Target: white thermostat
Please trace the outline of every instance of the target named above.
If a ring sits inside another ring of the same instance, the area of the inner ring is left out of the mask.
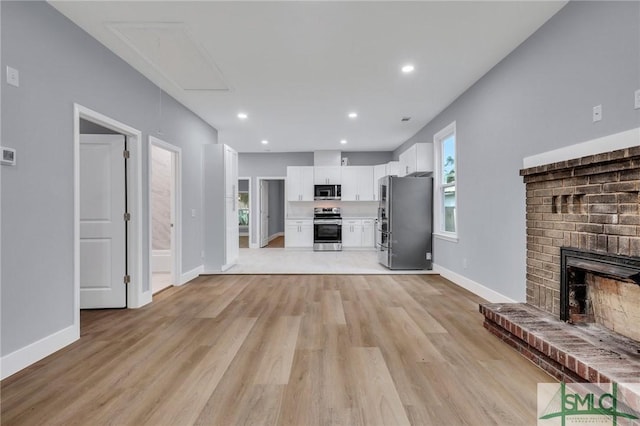
[[[4,147],[0,147],[2,152],[2,157],[0,160],[0,164],[5,165],[9,165],[14,166],[16,163],[16,150],[11,148]]]

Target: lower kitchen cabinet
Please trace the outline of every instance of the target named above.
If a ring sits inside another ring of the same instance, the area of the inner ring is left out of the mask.
[[[373,219],[343,219],[342,232],[342,243],[344,248],[373,248],[375,244],[375,228]]]
[[[369,248],[375,248],[375,220],[371,219],[362,220],[362,247]]]
[[[313,248],[313,220],[286,220],[285,227],[285,247],[290,248]]]

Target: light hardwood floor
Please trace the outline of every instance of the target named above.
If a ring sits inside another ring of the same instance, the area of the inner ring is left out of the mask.
[[[171,288],[154,297],[153,304],[142,309],[82,311],[82,339],[1,383],[1,425],[234,425],[238,424],[257,425],[536,425],[536,383],[554,380],[483,329],[477,304],[482,300],[436,275],[258,275],[200,277],[185,286]]]
[[[269,242],[269,244],[263,248],[285,248],[285,236],[279,236]],[[239,236],[239,248],[249,248],[249,236]]]

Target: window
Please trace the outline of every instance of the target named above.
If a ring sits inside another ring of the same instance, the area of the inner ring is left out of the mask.
[[[249,226],[249,204],[248,206],[249,198],[249,192],[238,192],[238,218],[240,226]]]
[[[457,177],[456,168],[457,164],[456,145],[456,125],[454,121],[434,136],[434,144],[436,163],[435,213],[435,234],[444,238],[457,241],[457,200],[456,191]]]

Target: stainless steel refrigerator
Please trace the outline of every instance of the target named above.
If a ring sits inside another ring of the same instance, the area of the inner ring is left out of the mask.
[[[379,188],[380,202],[378,210],[378,217],[376,237],[376,242],[379,263],[393,270],[432,270],[433,186],[433,177],[406,177],[386,176],[379,179]]]

